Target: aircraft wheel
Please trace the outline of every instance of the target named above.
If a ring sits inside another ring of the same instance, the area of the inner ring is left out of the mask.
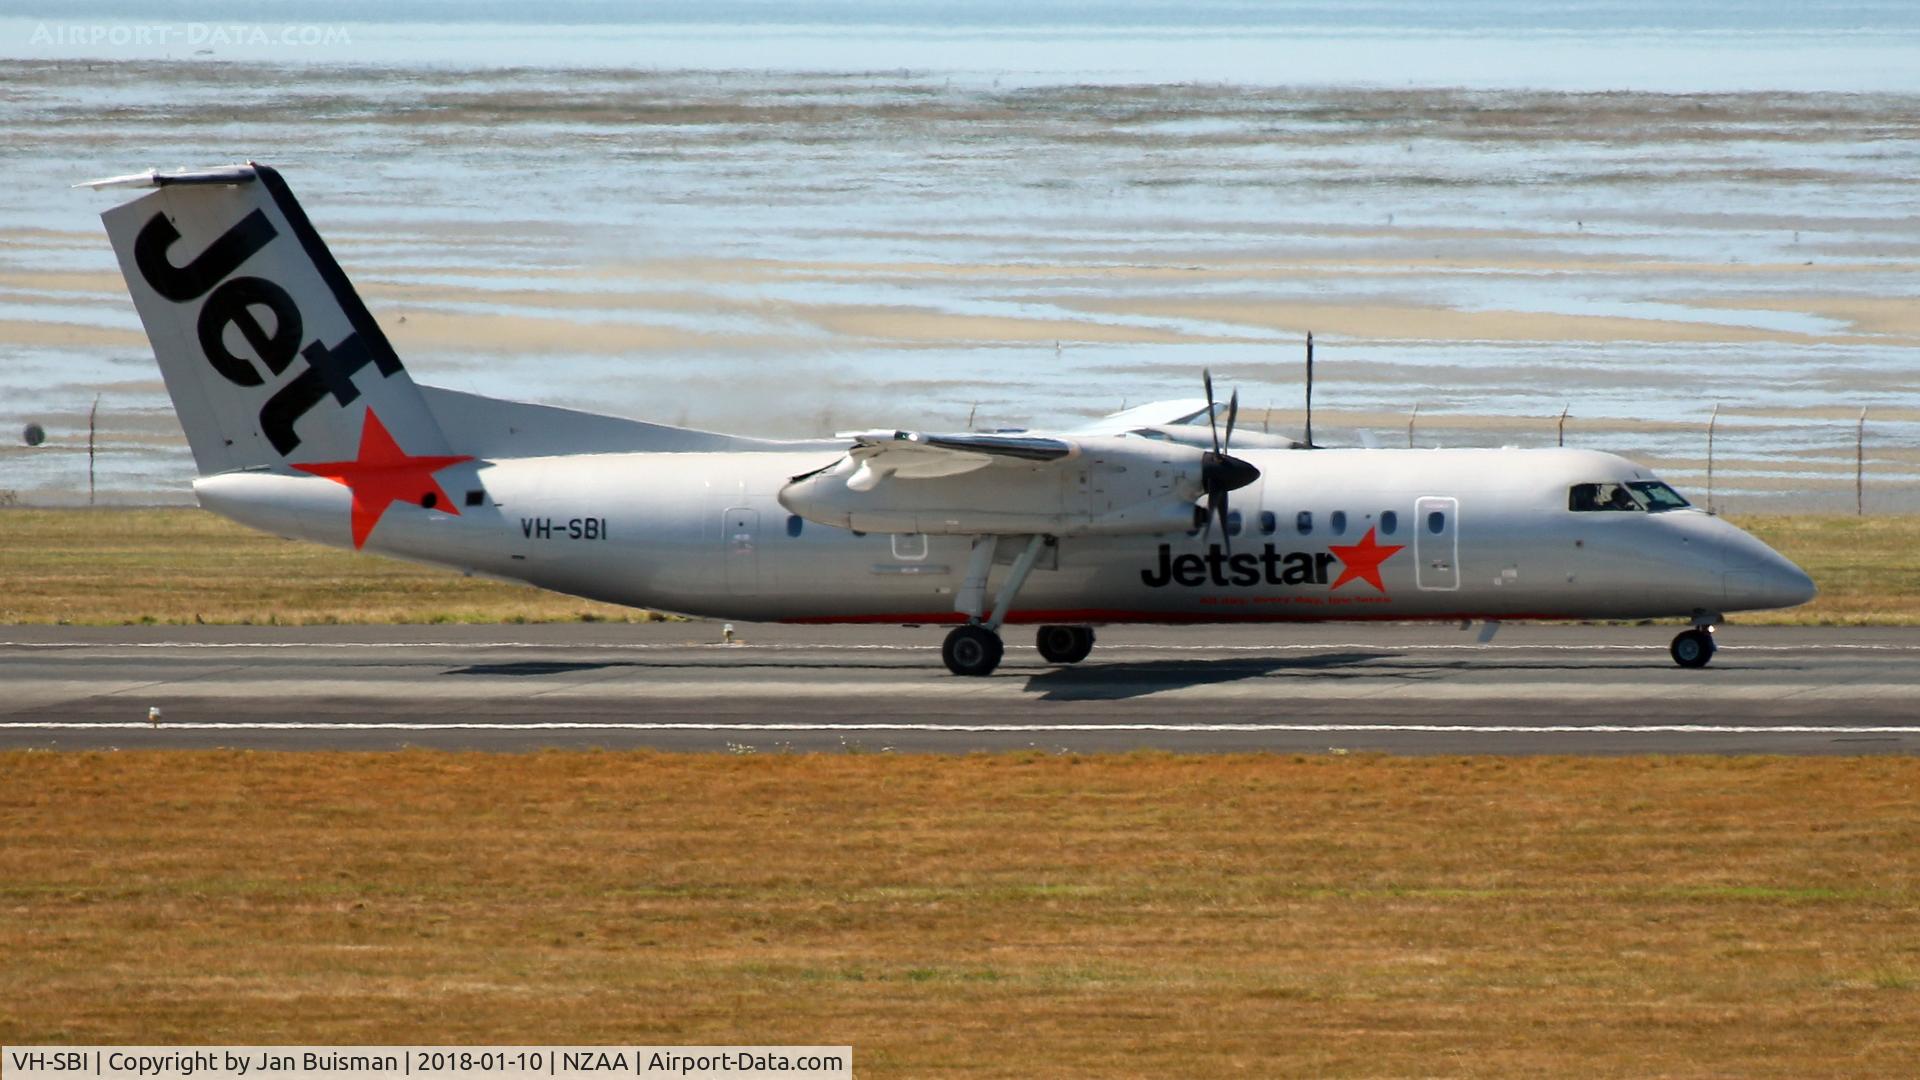
[[[1703,628],[1696,628],[1682,632],[1676,636],[1669,649],[1676,664],[1686,668],[1703,668],[1710,662],[1717,648],[1712,634]]]
[[[1040,627],[1036,636],[1036,645],[1043,659],[1054,664],[1073,664],[1084,660],[1090,653],[1095,641],[1092,627],[1049,625]]]
[[[953,674],[965,676],[986,676],[993,672],[1002,658],[1004,651],[1003,642],[996,633],[978,625],[965,625],[956,628],[949,633],[943,645],[942,653],[944,662]]]

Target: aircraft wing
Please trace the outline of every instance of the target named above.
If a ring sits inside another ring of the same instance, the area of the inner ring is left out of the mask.
[[[839,437],[852,439],[854,446],[848,455],[860,466],[847,485],[854,491],[868,491],[889,475],[907,479],[929,479],[959,475],[992,465],[996,460],[1008,462],[1044,463],[1062,460],[1076,455],[1079,447],[1074,442],[1056,438],[1022,435],[962,433],[941,434],[899,431],[843,432]]]
[[[1205,420],[1209,410],[1209,402],[1203,398],[1175,399],[1148,403],[1108,415],[1083,426],[1069,430],[1066,434],[1083,436],[1120,435],[1140,428],[1192,424]]]

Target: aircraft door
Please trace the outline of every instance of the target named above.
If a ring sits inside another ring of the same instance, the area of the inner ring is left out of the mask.
[[[759,591],[759,569],[757,547],[759,528],[759,512],[750,508],[732,507],[724,510],[721,525],[721,537],[724,550],[725,577],[728,593],[735,595],[755,594]]]
[[[1456,591],[1460,585],[1457,530],[1458,506],[1455,498],[1430,496],[1417,499],[1414,518],[1417,585],[1421,590]]]

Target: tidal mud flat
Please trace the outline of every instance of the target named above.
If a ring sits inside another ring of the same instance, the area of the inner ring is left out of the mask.
[[[1202,366],[1241,391],[1255,425],[1298,432],[1301,340],[1310,329],[1320,347],[1314,434],[1324,444],[1553,445],[1564,408],[1566,442],[1634,455],[1703,499],[1707,417],[1717,405],[1713,500],[1735,511],[1852,509],[1857,416],[1868,409],[1863,459],[1868,511],[1920,510],[1920,186],[1920,97],[1903,94],[1695,94],[1256,87],[1207,84],[997,86],[927,74],[509,70],[11,61],[0,72],[0,386],[0,488],[30,503],[86,500],[87,411],[99,394],[96,471],[102,501],[190,502],[191,464],[96,216],[114,197],[67,185],[134,169],[255,159],[280,166],[418,378],[429,383],[723,429],[796,436],[858,426],[955,428],[1070,423],[1154,398],[1194,395]],[[31,420],[47,427],[48,445],[28,450],[12,434]]]

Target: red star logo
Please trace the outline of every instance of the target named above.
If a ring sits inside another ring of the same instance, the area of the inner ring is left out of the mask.
[[[451,465],[473,459],[469,456],[410,456],[402,450],[370,407],[365,413],[357,460],[293,465],[296,469],[335,481],[349,488],[352,494],[351,532],[355,549],[360,549],[389,506],[396,501],[413,503],[458,516],[459,512],[432,474]]]
[[[1403,549],[1404,545],[1380,546],[1375,541],[1375,529],[1370,528],[1360,542],[1354,545],[1329,545],[1329,549],[1343,564],[1343,571],[1330,588],[1330,592],[1353,580],[1364,580],[1382,593],[1386,591],[1380,575],[1380,567],[1383,562]]]

